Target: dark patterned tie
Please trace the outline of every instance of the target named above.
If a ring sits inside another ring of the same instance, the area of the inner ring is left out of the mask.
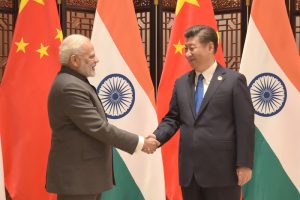
[[[197,115],[200,109],[203,98],[204,89],[203,82],[204,77],[201,73],[198,78],[197,87],[196,86],[195,97],[195,111]]]

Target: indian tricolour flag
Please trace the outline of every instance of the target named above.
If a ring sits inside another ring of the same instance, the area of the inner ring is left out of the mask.
[[[98,2],[92,35],[92,43],[94,44],[96,55],[100,60],[96,68],[97,76],[89,80],[96,88],[110,123],[114,124],[118,127],[140,135],[146,136],[154,131],[157,125],[157,117],[155,109],[154,90],[151,80],[142,44],[132,0],[100,0]],[[165,196],[163,167],[160,148],[154,154],[150,155],[141,152],[131,155],[120,150],[114,150],[114,166],[116,185],[112,190],[105,192],[102,196],[102,200],[164,200]]]
[[[250,20],[241,63],[240,72],[246,75],[248,82],[252,100],[255,110],[256,139],[254,168],[252,180],[243,189],[243,195],[245,200],[300,200],[300,193],[300,120],[300,59],[298,50],[293,36],[288,18],[284,0],[254,0],[253,2]]]

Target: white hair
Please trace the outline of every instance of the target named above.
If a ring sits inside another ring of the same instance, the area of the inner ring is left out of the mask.
[[[86,42],[90,42],[90,39],[82,35],[78,34],[74,34],[67,36],[62,42],[59,51],[60,63],[63,65],[69,65],[70,57],[73,55],[77,55],[81,53],[81,49],[82,45],[86,43]]]

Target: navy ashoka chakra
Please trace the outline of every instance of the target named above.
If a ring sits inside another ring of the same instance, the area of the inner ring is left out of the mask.
[[[113,119],[118,119],[123,117],[129,113],[132,108],[134,104],[135,98],[135,91],[133,86],[129,79],[125,76],[121,74],[111,74],[107,76],[100,82],[100,83],[97,89],[98,94],[101,100],[106,113],[107,117]]]
[[[257,76],[250,82],[249,87],[250,92],[252,101],[255,111],[256,114],[265,117],[269,117],[274,115],[280,112],[284,106],[287,98],[287,92],[286,87],[284,83],[277,75],[270,73],[262,73]]]

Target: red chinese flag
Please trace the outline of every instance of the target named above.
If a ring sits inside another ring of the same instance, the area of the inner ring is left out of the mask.
[[[185,30],[194,25],[208,25],[217,30],[217,26],[214,15],[212,4],[210,0],[178,0],[177,3],[175,20],[173,25],[165,63],[159,87],[158,91],[157,104],[159,120],[161,120],[168,111],[170,101],[175,81],[177,78],[192,69],[185,58],[184,45],[185,40],[184,35]],[[179,135],[177,132],[176,135],[167,143],[162,147],[162,151],[167,197],[170,200],[182,200],[181,190],[179,185],[178,168],[178,151]],[[224,65],[224,59],[220,45],[216,54],[217,61],[222,65]]]
[[[13,200],[42,200],[55,199],[56,197],[47,193],[45,189],[46,169],[48,154],[50,147],[51,132],[48,120],[47,107],[47,103],[48,93],[53,80],[60,67],[58,52],[62,38],[62,34],[55,0],[22,0],[20,4],[20,8],[5,72],[0,89],[0,131],[2,140],[5,180],[6,186]]]

